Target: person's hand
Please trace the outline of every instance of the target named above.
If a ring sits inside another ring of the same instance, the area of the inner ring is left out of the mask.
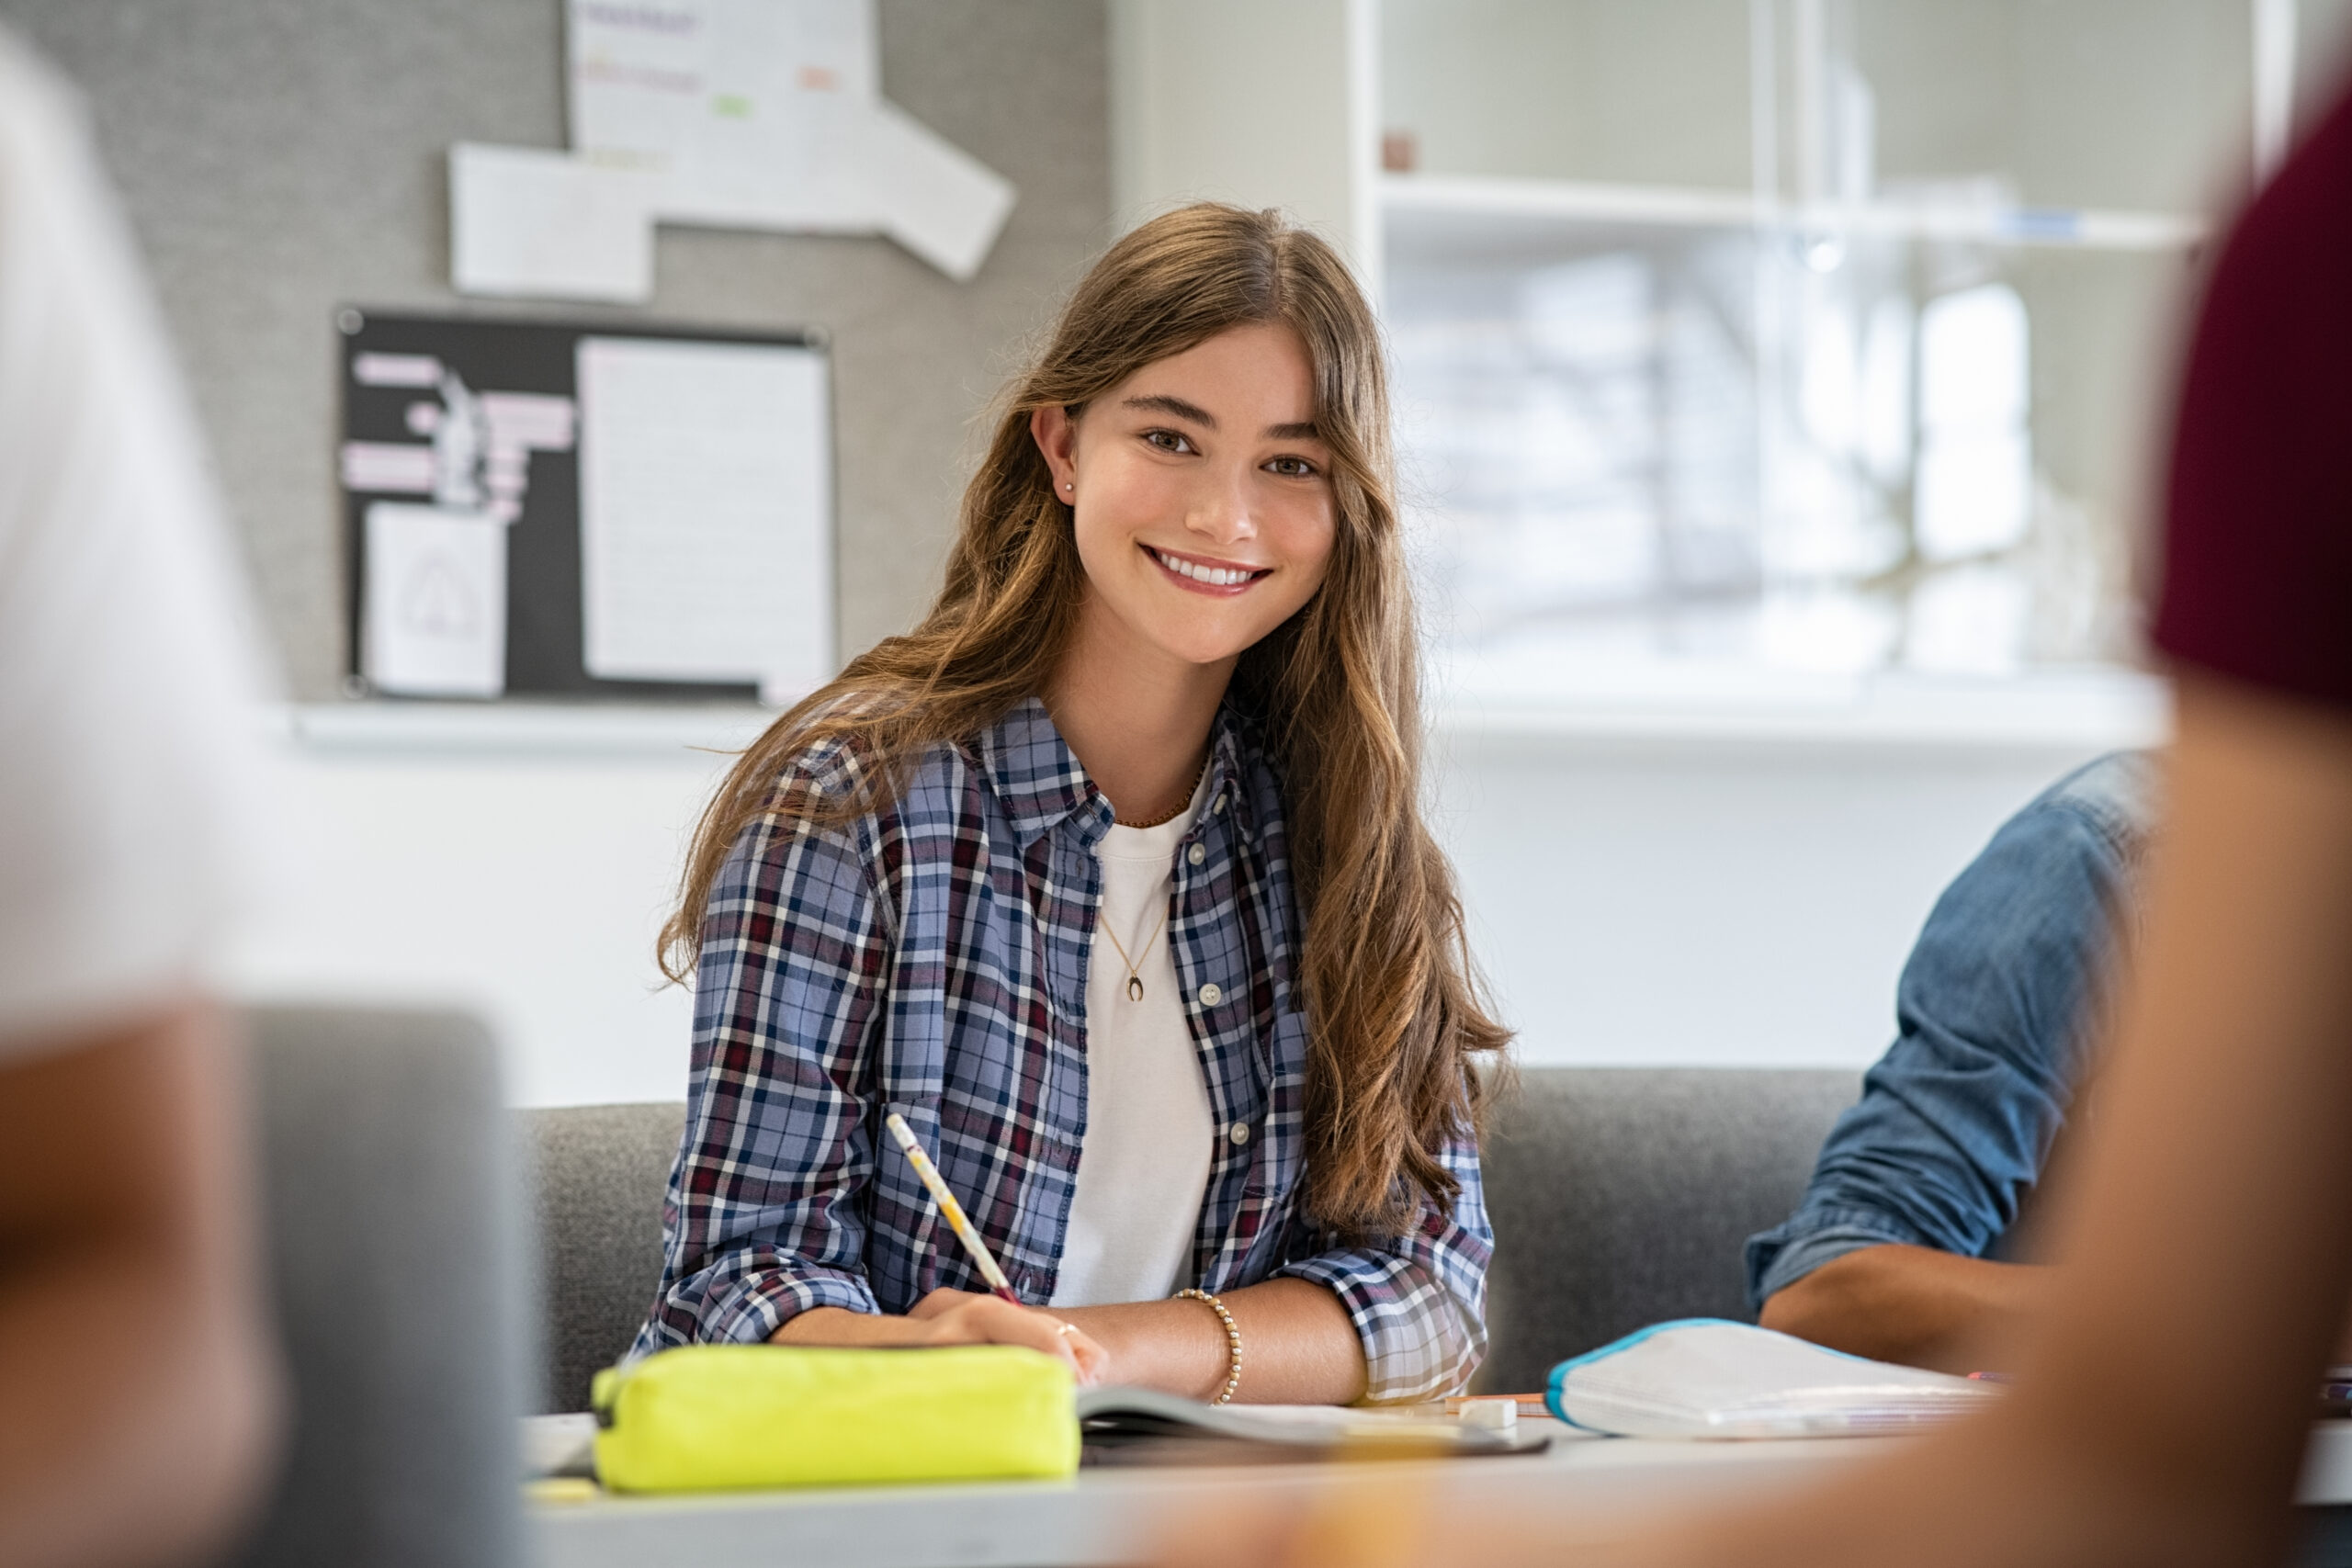
[[[1103,1381],[1111,1359],[1102,1347],[1080,1330],[1046,1311],[1009,1303],[998,1296],[941,1287],[928,1293],[908,1312],[907,1321],[923,1325],[925,1344],[1008,1344],[1023,1346],[1060,1359],[1072,1367],[1081,1386],[1091,1386]]]

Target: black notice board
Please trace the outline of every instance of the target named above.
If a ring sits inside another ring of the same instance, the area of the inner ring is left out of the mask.
[[[679,326],[428,316],[345,307],[338,310],[344,442],[410,442],[416,438],[404,421],[416,388],[360,385],[354,366],[361,354],[431,355],[477,389],[576,397],[575,349],[582,337],[618,337],[823,349],[822,335],[811,333],[752,333]],[[508,533],[505,694],[671,701],[753,700],[754,684],[598,679],[584,669],[578,446],[531,452],[522,510]],[[413,496],[355,489],[344,486],[350,660],[347,678],[356,694],[368,691],[362,666],[361,618],[365,596],[365,513],[370,502]]]

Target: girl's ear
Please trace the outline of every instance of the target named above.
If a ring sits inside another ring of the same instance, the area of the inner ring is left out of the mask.
[[[1073,501],[1076,474],[1075,454],[1078,423],[1067,409],[1057,405],[1034,410],[1030,421],[1032,435],[1051,471],[1055,495],[1067,504]]]

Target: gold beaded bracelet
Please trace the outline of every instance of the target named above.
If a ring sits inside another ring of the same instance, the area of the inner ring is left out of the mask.
[[[1221,1322],[1227,1338],[1229,1363],[1228,1374],[1221,1393],[1209,1403],[1215,1406],[1229,1404],[1238,1386],[1243,1366],[1243,1349],[1241,1337],[1228,1310],[1217,1296],[1197,1289],[1187,1288],[1177,1292],[1175,1299],[1195,1299],[1208,1305]]]

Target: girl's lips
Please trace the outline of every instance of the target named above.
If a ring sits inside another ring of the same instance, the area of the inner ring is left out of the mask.
[[[1215,597],[1233,597],[1241,594],[1271,572],[1271,568],[1253,568],[1199,560],[1168,552],[1146,545],[1141,547],[1169,581],[1184,590]]]

